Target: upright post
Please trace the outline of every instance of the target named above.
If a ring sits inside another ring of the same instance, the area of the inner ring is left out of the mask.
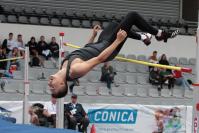
[[[196,36],[197,47],[196,51],[197,49],[196,56],[196,84],[194,84],[193,99],[193,114],[192,129],[192,133],[198,133],[199,131],[199,124],[198,126],[199,122],[199,9],[198,12],[198,26]]]
[[[58,99],[57,105],[56,124],[56,128],[64,128],[63,124],[64,126],[64,98],[59,98],[61,99]],[[60,35],[60,39],[59,52],[59,69],[61,66],[61,64],[63,56],[63,40],[64,34],[65,33],[61,32],[58,34]]]
[[[29,49],[28,45],[25,45],[25,64],[24,68],[25,66],[24,73],[24,92],[23,107],[23,124],[28,124],[28,116],[29,100],[29,84],[28,73],[28,69],[29,53]]]

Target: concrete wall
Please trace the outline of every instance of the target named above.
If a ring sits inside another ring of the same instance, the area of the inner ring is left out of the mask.
[[[65,32],[65,39],[64,37],[65,42],[69,42],[78,45],[82,46],[87,43],[88,38],[91,34],[91,29],[71,28],[58,27],[46,26],[29,25],[13,24],[8,24],[0,23],[0,41],[2,41],[7,37],[9,32],[13,32],[15,36],[16,37],[19,33],[23,35],[24,41],[25,43],[29,40],[31,36],[35,36],[38,40],[41,34],[45,36],[47,41],[49,41],[52,36],[56,36],[58,41],[59,39],[59,32]],[[152,51],[157,50],[159,55],[163,54],[164,53],[169,57],[173,56],[178,57],[186,57],[188,58],[195,57],[196,51],[196,40],[194,36],[179,36],[176,38],[168,41],[168,43],[158,42],[153,37],[152,43],[151,45],[147,47],[140,41],[135,40],[131,39],[128,39],[124,47],[121,52],[123,54],[133,54],[138,55],[142,54],[146,55],[150,55]],[[64,48],[69,50],[73,50],[69,48]]]

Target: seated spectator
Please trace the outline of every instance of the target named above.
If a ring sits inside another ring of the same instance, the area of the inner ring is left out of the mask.
[[[31,61],[30,60],[29,65],[32,67],[36,66],[40,67],[40,66],[44,67],[44,63],[42,59],[39,57],[38,52],[33,50]]]
[[[6,52],[6,54],[10,53],[13,49],[13,48],[18,47],[16,42],[13,38],[13,33],[9,33],[9,36],[7,40],[6,38],[3,42],[2,47]]]
[[[29,109],[30,119],[30,123],[37,126],[43,126],[47,127],[49,126],[48,123],[47,117],[43,114],[44,110],[44,105],[39,103],[36,103],[32,105]]]
[[[52,126],[53,124],[54,129],[56,126],[56,101],[57,103],[56,98],[52,97],[51,96],[51,101],[46,103],[44,106],[44,110],[43,114],[47,117],[49,124],[50,122]]]
[[[37,48],[37,44],[35,38],[36,37],[31,37],[30,41],[28,43],[30,55],[34,55],[36,51],[38,54]]]
[[[56,38],[54,37],[53,36],[49,45],[49,48],[51,52],[53,57],[55,58],[59,58],[59,46],[56,41]]]
[[[101,76],[100,81],[108,83],[107,84],[107,88],[110,89],[111,89],[111,85],[114,81],[114,77],[116,74],[116,73],[113,69],[113,67],[108,63],[110,62],[105,62],[107,63],[104,63],[103,67],[101,69]]]
[[[70,93],[73,93],[73,90],[74,86],[79,86],[79,81],[80,80],[77,79],[73,80],[69,87]]]
[[[38,43],[37,48],[38,54],[45,58],[47,61],[50,57],[50,59],[52,62],[55,68],[56,67],[57,67],[56,61],[52,58],[52,55],[48,45],[45,41],[45,37],[43,35],[42,37],[41,35],[40,40]]]
[[[16,59],[14,60],[8,61],[8,67],[7,65],[8,70],[9,70],[11,66],[17,67],[15,68],[18,70],[20,70],[20,63],[18,59]],[[13,47],[11,58],[13,58],[20,57],[18,48],[16,46],[14,49]]]
[[[17,42],[16,42],[21,56],[24,56],[25,54],[25,45],[23,41],[22,36],[21,34],[18,34],[17,38]]]
[[[0,60],[5,59],[6,59],[6,54],[4,50],[0,47]],[[0,69],[6,70],[7,62],[8,61],[2,61],[4,62],[0,62]]]
[[[160,93],[161,91],[162,88],[163,90],[163,86],[164,82],[163,82],[161,77],[160,74],[159,68],[155,67],[151,68],[151,70],[149,76],[149,82],[153,85],[158,85],[158,91],[160,96],[162,94]]]
[[[153,53],[149,58],[149,62],[152,63],[158,63],[157,55],[157,51],[153,51]],[[150,66],[149,67],[149,72],[151,68],[154,68]]]
[[[168,88],[170,91],[170,95],[172,95],[172,90],[170,89],[174,88],[175,78],[174,78],[172,73],[169,73],[171,72],[165,69],[161,69],[160,71],[160,75],[162,79],[162,82],[166,83],[167,81],[168,83]]]
[[[81,104],[77,103],[77,95],[73,94],[71,97],[71,103],[69,103],[65,105],[64,106],[64,110],[66,118],[67,118],[69,123],[68,127],[69,129],[76,130],[76,126],[78,122],[80,125],[78,127],[80,132],[86,132],[87,130],[87,128],[89,124],[89,120],[87,115]]]
[[[164,65],[170,65],[169,61],[167,59],[166,55],[164,54],[163,53],[159,61],[159,64]],[[168,69],[166,70],[171,73],[172,73],[172,71]]]
[[[187,89],[192,90],[193,90],[193,85],[192,87],[183,75],[181,71],[175,70],[173,72],[174,79],[175,77],[175,82],[176,84],[181,86],[183,89],[184,91],[187,87]],[[175,65],[178,66],[180,65]],[[184,97],[184,94],[183,95]]]

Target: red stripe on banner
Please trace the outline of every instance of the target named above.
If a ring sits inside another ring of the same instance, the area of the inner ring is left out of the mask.
[[[191,84],[194,86],[199,86],[199,83],[194,83],[196,84]]]

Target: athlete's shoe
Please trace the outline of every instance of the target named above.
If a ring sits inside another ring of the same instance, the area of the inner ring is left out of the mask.
[[[149,33],[144,33],[143,35],[147,36],[145,37],[147,38],[143,40],[144,44],[147,46],[151,44],[152,35]]]
[[[179,30],[176,30],[172,31],[168,31],[170,32],[162,31],[161,36],[156,36],[156,40],[161,41],[163,40],[164,42],[168,42],[166,41],[170,38],[173,38],[177,36],[179,34]]]

